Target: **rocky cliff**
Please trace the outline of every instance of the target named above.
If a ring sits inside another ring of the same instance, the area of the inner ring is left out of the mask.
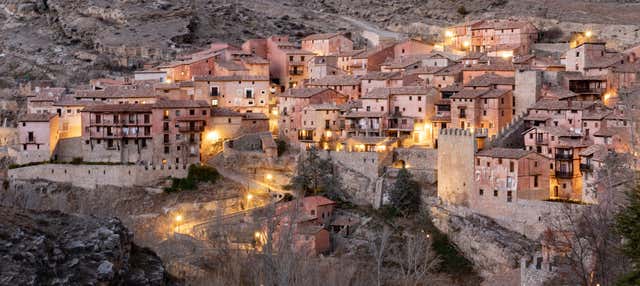
[[[447,234],[451,240],[474,265],[485,278],[500,274],[512,272],[519,267],[520,260],[524,258],[529,262],[539,249],[539,244],[515,232],[502,227],[489,218],[475,213],[463,207],[457,207],[443,204],[435,198],[428,202],[430,212],[434,225],[441,231]]]
[[[640,18],[640,5],[631,1],[606,1],[464,0],[441,1],[437,0],[329,0],[315,1],[293,0],[240,1],[222,0],[139,0],[117,1],[89,0],[0,0],[0,87],[12,84],[14,79],[44,78],[57,80],[61,83],[76,83],[109,73],[126,71],[113,64],[136,64],[136,51],[130,56],[115,55],[100,51],[104,49],[116,49],[123,54],[129,48],[143,47],[147,52],[166,48],[173,53],[200,47],[214,41],[227,41],[238,44],[247,39],[272,35],[285,34],[298,38],[314,32],[351,31],[385,29],[430,38],[441,34],[442,28],[452,24],[477,19],[516,17],[530,19],[543,30],[560,26],[565,37],[572,31],[579,31],[589,28],[604,38],[626,45],[636,42],[638,38],[638,22]]]
[[[118,219],[101,219],[90,216],[70,215],[57,211],[37,211],[0,207],[0,255],[2,262],[0,269],[0,284],[7,285],[167,285],[168,281],[162,262],[152,251],[139,247],[132,243],[132,235]]]

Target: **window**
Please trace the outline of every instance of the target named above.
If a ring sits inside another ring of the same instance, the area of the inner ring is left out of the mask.
[[[170,151],[169,146],[164,146],[164,154],[168,154]]]
[[[195,115],[195,110],[194,109],[190,109],[189,111],[189,115]]]
[[[211,99],[211,105],[213,106],[217,106],[218,104],[218,100],[217,99],[213,99],[212,101]]]
[[[513,161],[510,161],[509,164],[510,168],[510,172],[514,172],[515,170],[515,165]]]
[[[484,190],[482,189],[479,190],[479,195],[482,196],[484,195]]]
[[[478,157],[476,160],[476,165],[479,166],[480,166],[480,160]]]
[[[498,190],[494,190],[493,195],[494,197],[498,197]]]
[[[251,88],[246,88],[245,91],[245,97],[248,98],[253,98],[253,94],[254,90]]]
[[[507,191],[507,202],[512,202],[512,191]]]
[[[539,186],[539,182],[538,175],[535,175],[534,178],[534,187],[538,187]]]
[[[213,87],[211,87],[211,96],[219,96],[219,87],[215,86]]]

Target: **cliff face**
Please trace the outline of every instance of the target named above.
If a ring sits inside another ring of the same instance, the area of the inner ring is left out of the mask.
[[[486,217],[474,213],[467,208],[448,205],[443,204],[434,199],[428,202],[434,225],[441,231],[447,234],[451,240],[477,268],[481,273],[483,277],[491,277],[497,274],[506,273],[517,271],[521,259],[525,258],[529,262],[539,249],[539,244],[513,231],[508,230]]]
[[[152,251],[138,247],[132,243],[132,235],[118,219],[101,219],[88,216],[70,215],[55,211],[34,211],[0,207],[0,249],[3,264],[0,268],[0,281],[9,285],[167,285],[167,279],[162,262]]]
[[[131,60],[101,52],[95,48],[135,47],[140,46],[151,49],[168,49],[178,53],[183,48],[197,48],[214,41],[226,41],[237,44],[247,39],[282,34],[298,38],[314,32],[351,31],[381,28],[431,38],[442,33],[442,28],[452,24],[478,19],[517,17],[531,19],[542,29],[561,27],[566,37],[570,31],[579,31],[589,28],[604,38],[614,40],[624,45],[637,42],[640,17],[640,5],[616,1],[460,0],[445,1],[435,0],[329,0],[315,1],[293,0],[240,1],[178,0],[139,0],[117,1],[89,0],[0,0],[0,87],[16,78],[25,79],[41,78],[58,80],[62,83],[77,83],[115,71],[123,71],[112,62]]]

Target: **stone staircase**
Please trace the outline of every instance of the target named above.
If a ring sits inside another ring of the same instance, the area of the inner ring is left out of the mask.
[[[487,147],[517,148],[519,149],[524,148],[524,138],[522,134],[525,131],[524,118],[523,116],[518,116],[510,123],[504,128],[500,130],[498,134],[491,137],[487,143]]]

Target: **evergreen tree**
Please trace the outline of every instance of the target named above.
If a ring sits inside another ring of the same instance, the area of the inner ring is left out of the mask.
[[[619,285],[640,285],[640,185],[639,185],[627,192],[628,203],[619,213],[616,218],[616,230],[624,237],[623,252],[633,263],[633,270],[620,281]]]
[[[339,176],[334,172],[335,168],[331,159],[323,159],[319,157],[318,152],[315,148],[311,148],[307,153],[304,159],[300,161],[297,167],[296,175],[290,180],[290,187],[295,190],[301,191],[306,195],[315,195],[322,194],[332,199],[336,199],[341,198],[342,192],[342,184]]]
[[[411,214],[416,212],[419,210],[420,200],[420,186],[412,177],[411,173],[403,167],[398,173],[395,184],[389,193],[389,198],[392,205],[394,207],[400,211],[405,215]]]

